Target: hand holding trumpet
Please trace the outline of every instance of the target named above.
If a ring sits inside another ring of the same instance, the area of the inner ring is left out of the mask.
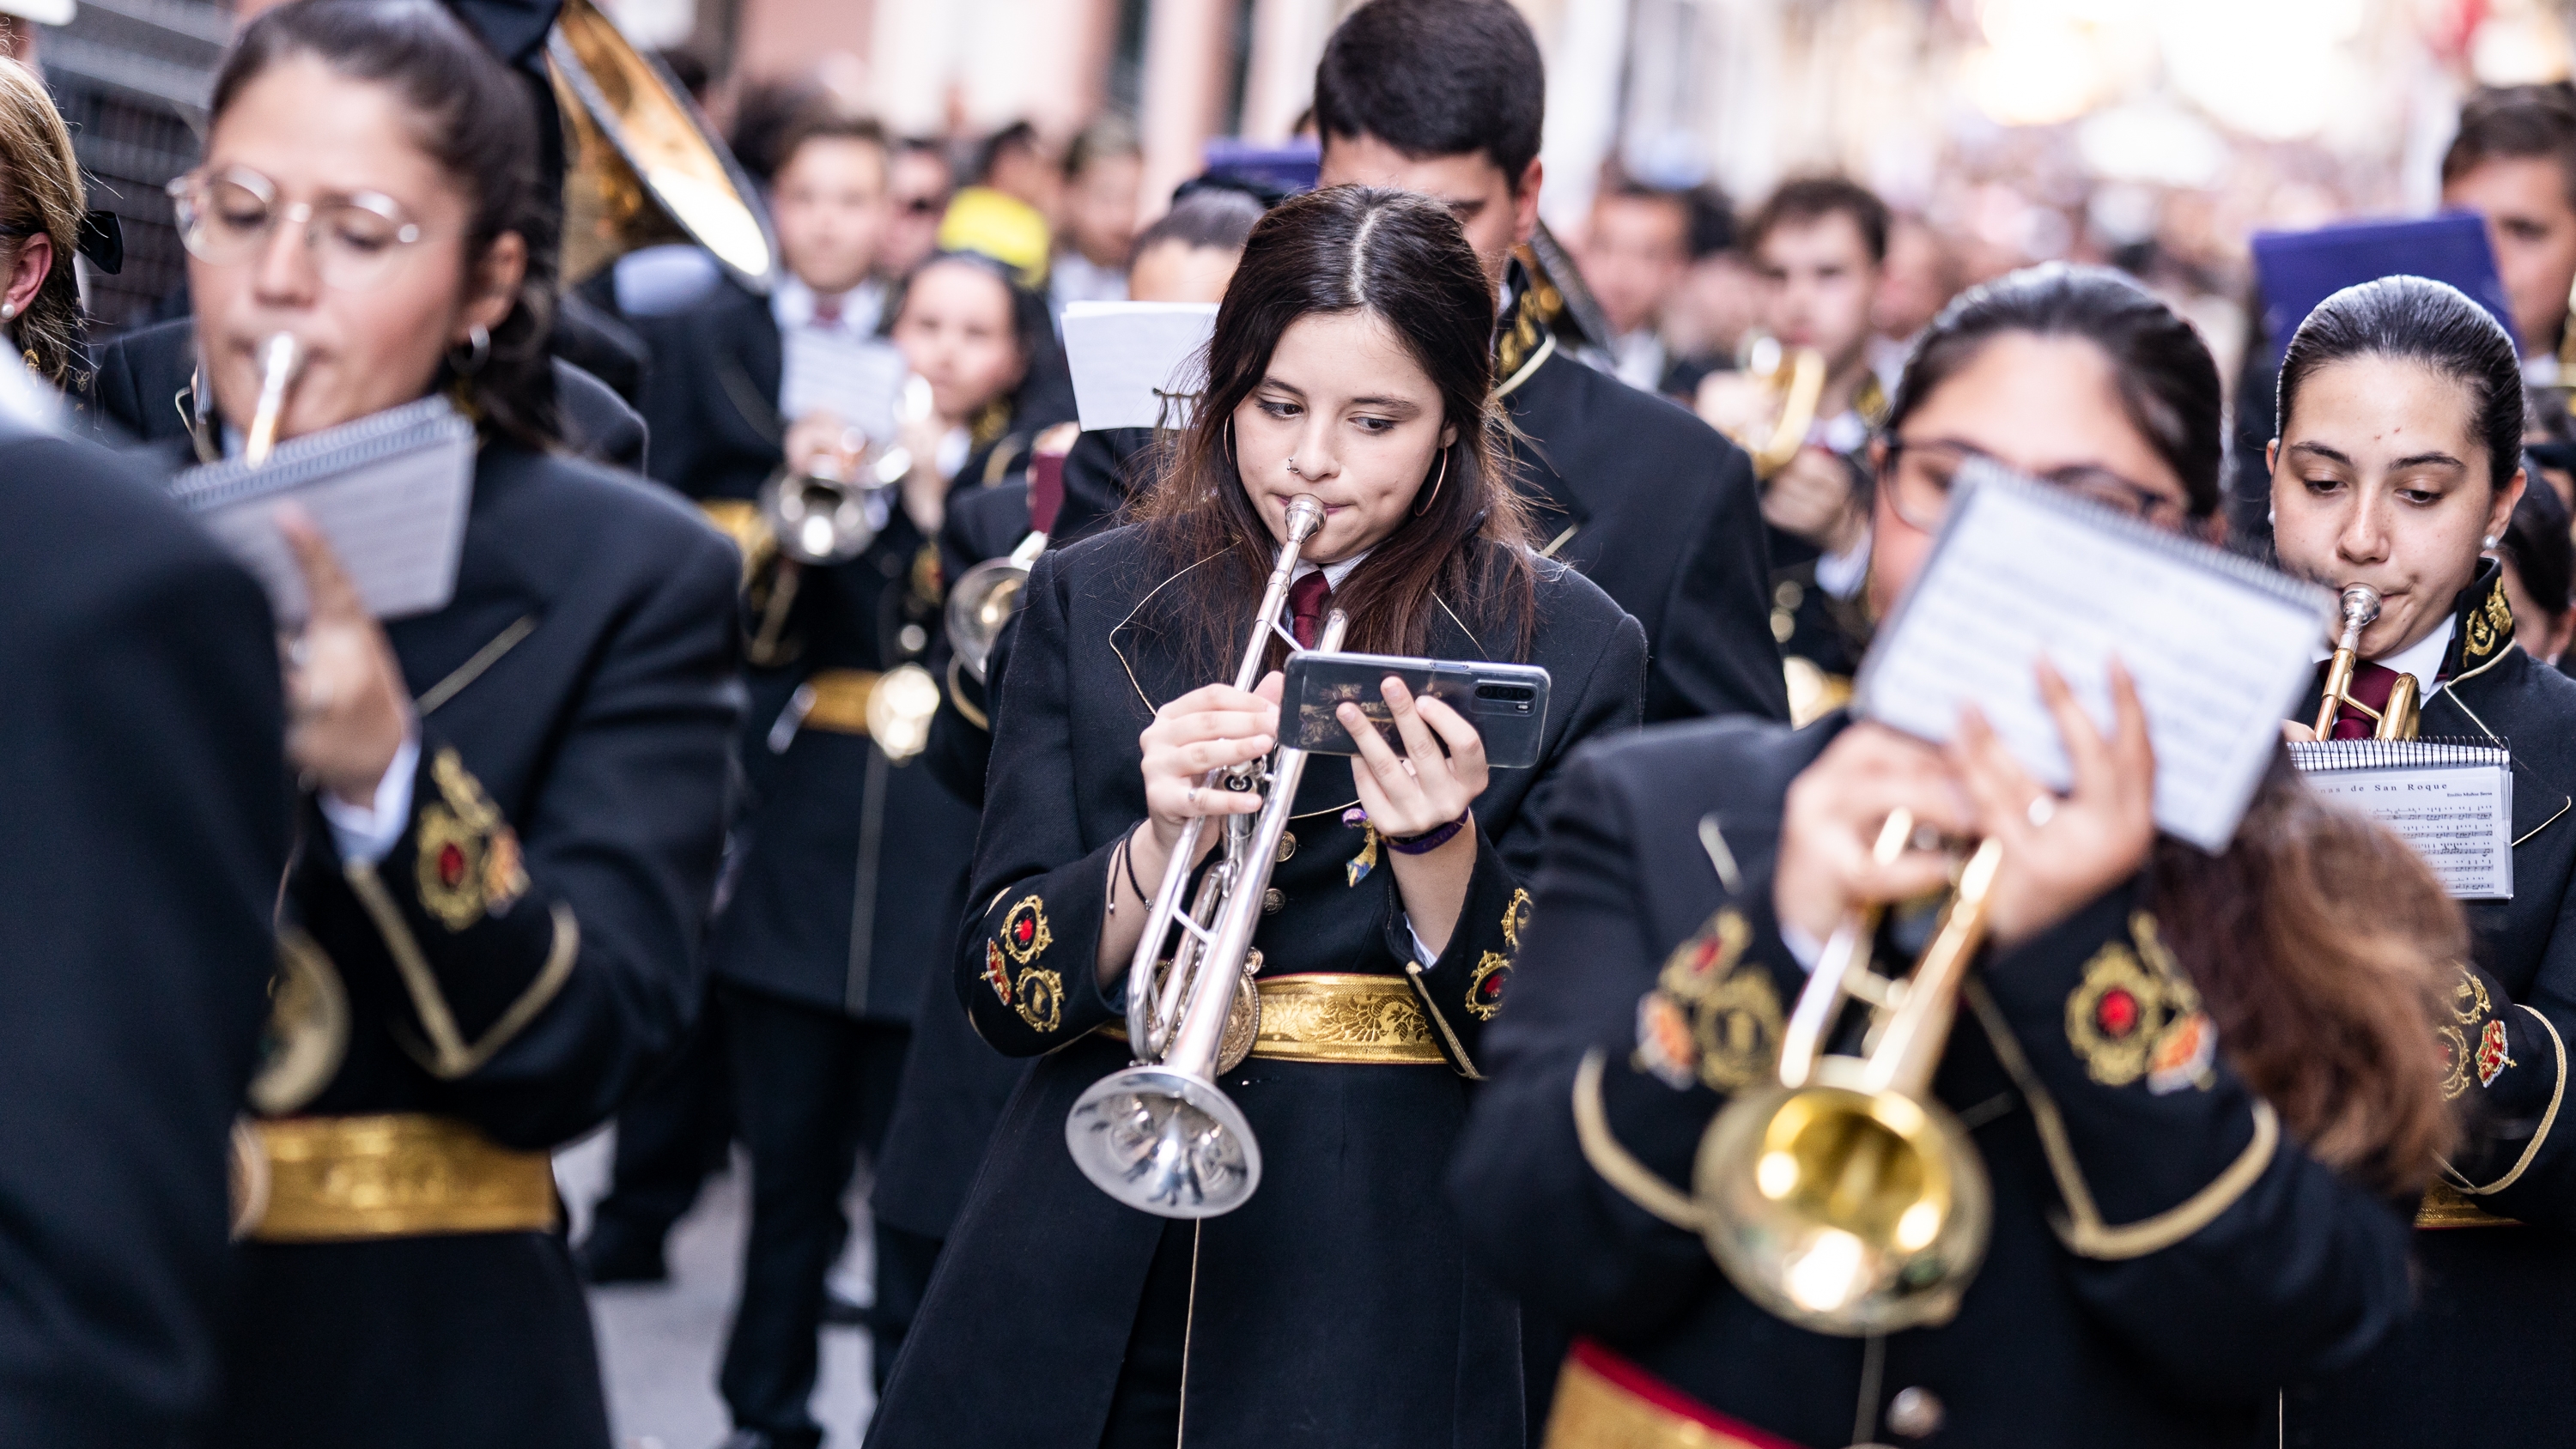
[[[2156,834],[2153,809],[2155,763],[2142,707],[2127,671],[2114,661],[2109,675],[2115,727],[2106,738],[2056,671],[2044,662],[2037,669],[2039,691],[2060,732],[2072,768],[2073,788],[2061,797],[2034,781],[1976,709],[1965,710],[1952,743],[1938,747],[1868,722],[1852,725],[1793,783],[1787,796],[1773,902],[1781,923],[1821,942],[1857,909],[1914,898],[1942,888],[1952,867],[1951,844],[1964,839],[1993,839],[2005,847],[1990,899],[1990,939],[2007,948],[2047,930],[2143,867]],[[1901,808],[1921,823],[1912,846],[1888,863],[1875,860],[1871,849],[1884,820]]]

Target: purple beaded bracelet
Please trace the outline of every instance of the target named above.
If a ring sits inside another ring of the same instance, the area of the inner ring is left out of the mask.
[[[1463,812],[1457,819],[1423,834],[1407,837],[1382,836],[1391,850],[1408,855],[1426,854],[1443,846],[1463,829],[1471,818],[1471,810]]]

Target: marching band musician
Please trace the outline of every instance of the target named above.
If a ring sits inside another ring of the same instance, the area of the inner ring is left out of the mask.
[[[916,1309],[929,1269],[955,1220],[1024,1062],[995,1052],[974,1030],[944,975],[926,972],[896,1103],[872,1185],[871,1204],[880,1248],[876,1303],[871,1323],[885,1366]],[[1122,507],[1130,463],[1141,472],[1154,434],[1144,429],[1085,433],[1068,445],[1063,435],[1076,425],[1061,424],[1034,445],[1029,479],[959,493],[941,533],[942,575],[952,585],[976,564],[1011,553],[1031,530],[1031,493],[1041,475],[1053,470],[1062,482],[1049,543],[1058,545],[1108,525]],[[1213,187],[1184,195],[1136,240],[1130,299],[1139,301],[1217,303],[1262,206],[1242,191]],[[980,810],[990,752],[989,689],[959,667],[953,656],[941,672],[946,690],[923,762],[958,797]],[[958,911],[963,911],[964,861],[958,861]]]
[[[600,1446],[610,1442],[587,1310],[563,1240],[548,1150],[598,1125],[679,1037],[721,839],[726,744],[739,713],[729,606],[736,566],[722,542],[674,501],[560,452],[545,343],[552,260],[527,244],[541,205],[529,92],[450,12],[424,0],[303,0],[265,12],[244,29],[215,82],[205,160],[177,192],[210,404],[228,442],[249,429],[274,336],[291,334],[306,360],[285,391],[278,436],[308,435],[443,392],[480,434],[453,599],[434,613],[379,625],[310,523],[282,522],[306,577],[312,612],[290,652],[288,754],[307,782],[300,846],[284,891],[270,1057],[249,1091],[257,1119],[241,1278],[212,1445]]]
[[[859,480],[895,453],[853,447],[849,379],[865,376],[871,350],[918,382],[895,444],[910,466],[866,503],[875,531],[855,557],[824,567],[781,562],[765,529],[750,535],[751,716],[741,745],[750,795],[711,948],[740,1134],[752,1157],[752,1216],[742,1285],[719,1380],[741,1447],[796,1449],[822,1440],[811,1411],[828,1274],[848,1235],[841,1203],[859,1155],[882,1144],[922,983],[950,949],[956,876],[971,852],[975,817],[916,762],[939,690],[922,666],[940,622],[941,573],[935,548],[949,498],[1005,479],[1026,463],[1029,436],[1061,416],[1061,378],[1043,298],[1016,283],[1012,269],[976,251],[937,252],[887,299],[884,329],[835,309],[865,295],[884,188],[885,145],[874,123],[824,114],[810,117],[780,144],[776,190],[787,279],[768,300],[729,286],[696,310],[644,323],[657,355],[655,472],[701,500],[749,500],[780,467]],[[880,1381],[899,1341],[900,1308],[928,1274],[915,1238],[877,1233],[882,1316],[871,1321]],[[836,229],[817,213],[854,194],[867,197],[868,230]]]
[[[2324,1446],[2417,1445],[2458,1434],[2489,1442],[2544,1442],[2562,1433],[2576,1336],[2563,1310],[2576,1281],[2576,1161],[2556,1127],[2570,1025],[2576,1017],[2576,929],[2566,925],[2576,853],[2569,803],[2576,765],[2576,685],[2520,645],[2499,562],[2481,555],[2503,534],[2526,485],[2521,456],[2524,401],[2512,339],[2492,316],[2454,288],[2417,277],[2392,277],[2350,288],[2322,302],[2296,332],[2280,369],[2279,434],[2270,453],[2275,544],[2284,567],[2338,588],[2361,582],[2380,591],[2382,611],[2362,635],[2352,695],[2376,706],[2405,672],[2422,688],[2421,735],[2510,746],[2513,772],[2511,899],[2467,903],[2474,951],[2447,975],[2436,1037],[2446,1070],[2443,1090],[2465,1133],[2415,1216],[2421,1300],[2399,1330],[2363,1362],[2289,1399],[2288,1443]],[[2366,732],[2369,722],[2350,711],[2336,722],[2336,737]],[[2319,701],[2313,689],[2298,719],[2312,727]]]
[[[1228,1445],[1521,1444],[1516,1315],[1466,1264],[1435,1186],[1519,938],[1534,804],[1575,742],[1637,720],[1643,649],[1640,629],[1574,570],[1536,557],[1503,464],[1492,390],[1493,291],[1449,211],[1404,193],[1340,186],[1285,202],[1256,228],[1218,314],[1201,412],[1133,524],[1040,556],[999,669],[1005,682],[957,987],[984,1038],[1014,1055],[1044,1054],[1011,1102],[877,1416],[875,1444],[1172,1445]],[[1196,1223],[1158,1221],[1091,1188],[1066,1152],[1065,1114],[1085,1088],[1129,1062],[1130,1046],[1107,1036],[1171,845],[1189,816],[1239,814],[1254,797],[1198,787],[1200,771],[1267,757],[1279,727],[1276,677],[1251,693],[1203,682],[1232,666],[1292,498],[1311,494],[1328,508],[1277,622],[1310,644],[1330,611],[1348,612],[1353,650],[1460,658],[1520,658],[1549,668],[1555,683],[1538,767],[1492,773],[1465,717],[1391,687],[1404,755],[1360,727],[1361,763],[1311,758],[1255,934],[1262,994],[1313,1003],[1301,1035],[1261,1037],[1223,1082],[1265,1143],[1265,1186],[1234,1213]]]
[[[62,436],[40,374],[0,362],[0,669],[9,697],[0,714],[0,789],[21,827],[0,844],[0,1133],[0,1276],[0,1443],[82,1449],[181,1444],[214,1406],[230,1279],[227,1143],[254,1067],[276,950],[268,913],[290,846],[283,715],[272,616],[255,582],[171,504],[147,472]]]
[[[1507,0],[1372,0],[1347,16],[1332,35],[1315,76],[1315,113],[1321,140],[1320,184],[1391,186],[1428,195],[1453,209],[1504,303],[1496,337],[1496,382],[1514,426],[1513,456],[1548,556],[1572,563],[1645,627],[1651,655],[1645,717],[1654,720],[1738,713],[1786,719],[1786,693],[1767,603],[1769,572],[1752,473],[1744,453],[1683,409],[1584,365],[1555,344],[1562,294],[1515,256],[1537,227],[1546,76],[1529,24]]]
[[[1862,598],[1869,552],[1864,447],[1885,414],[1896,361],[1883,359],[1872,326],[1872,306],[1883,278],[1891,221],[1886,203],[1864,187],[1840,177],[1809,177],[1784,183],[1747,222],[1744,245],[1762,279],[1762,321],[1784,350],[1816,353],[1824,373],[1807,436],[1764,485],[1762,508],[1773,563],[1771,628],[1782,647],[1793,721],[1801,724],[1843,702],[1872,628]],[[1782,405],[1780,385],[1744,372],[1714,373],[1699,385],[1700,416],[1732,435],[1773,422]]]
[[[1517,994],[1489,1035],[1493,1082],[1479,1099],[1450,1186],[1482,1264],[1583,1334],[1559,1386],[1550,1446],[2189,1445],[2272,1442],[2277,1384],[2300,1371],[2349,1363],[2388,1330],[2408,1299],[2404,1224],[2383,1195],[2415,1189],[2450,1134],[2422,1036],[2464,929],[2430,872],[2391,836],[2321,802],[2277,761],[2226,854],[2213,858],[2155,833],[2152,755],[2137,695],[2114,673],[2115,727],[2106,735],[2047,671],[2039,681],[2074,766],[2071,794],[2043,791],[1974,715],[1946,750],[1835,713],[1801,730],[1724,721],[1651,730],[1584,752],[1557,794]],[[1772,1317],[1720,1274],[1690,1217],[1695,1148],[1731,1095],[1777,1079],[1784,1009],[1849,911],[1941,888],[1953,864],[1942,850],[1873,858],[1872,841],[1900,808],[1948,836],[2001,842],[1986,966],[1970,981],[1931,1090],[1963,1118],[1992,1182],[1992,1240],[1952,1319],[1882,1337],[1829,1337]],[[2014,274],[1954,301],[1915,349],[1878,445],[1871,587],[1888,607],[1921,569],[1962,460],[1987,456],[2165,529],[2205,529],[2220,503],[2221,391],[2215,365],[2188,325],[2136,286],[2107,272],[2054,267]]]

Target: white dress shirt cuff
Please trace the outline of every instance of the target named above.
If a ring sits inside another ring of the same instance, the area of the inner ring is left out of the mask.
[[[318,794],[318,804],[331,830],[339,854],[344,863],[373,865],[392,850],[407,826],[420,750],[417,738],[406,738],[376,788],[371,807],[351,806],[326,789]]]

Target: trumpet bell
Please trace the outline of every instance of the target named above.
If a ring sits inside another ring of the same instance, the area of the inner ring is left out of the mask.
[[[947,636],[964,669],[977,681],[985,680],[990,657],[1000,633],[1018,611],[1031,566],[1012,557],[987,560],[966,571],[951,591],[944,610]]]
[[[1141,1064],[1104,1077],[1080,1097],[1066,1120],[1066,1144],[1078,1168],[1097,1188],[1133,1208],[1169,1219],[1203,1219],[1231,1212],[1258,1189],[1263,1166],[1257,1140],[1241,1110],[1209,1081],[1164,1067]]]
[[[865,490],[838,479],[786,470],[764,486],[760,509],[782,554],[802,564],[826,568],[856,558],[872,544],[878,530],[869,517]]]
[[[1982,1259],[1991,1226],[1991,1187],[1981,1159],[1954,1116],[1930,1099],[1859,1088],[1860,1062],[1836,1057],[1819,1064],[1815,1085],[1747,1092],[1725,1108],[1704,1139],[1694,1168],[1697,1192],[1717,1209],[1706,1216],[1706,1246],[1737,1289],[1772,1314],[1813,1331],[1842,1336],[1879,1334],[1948,1321]]]

